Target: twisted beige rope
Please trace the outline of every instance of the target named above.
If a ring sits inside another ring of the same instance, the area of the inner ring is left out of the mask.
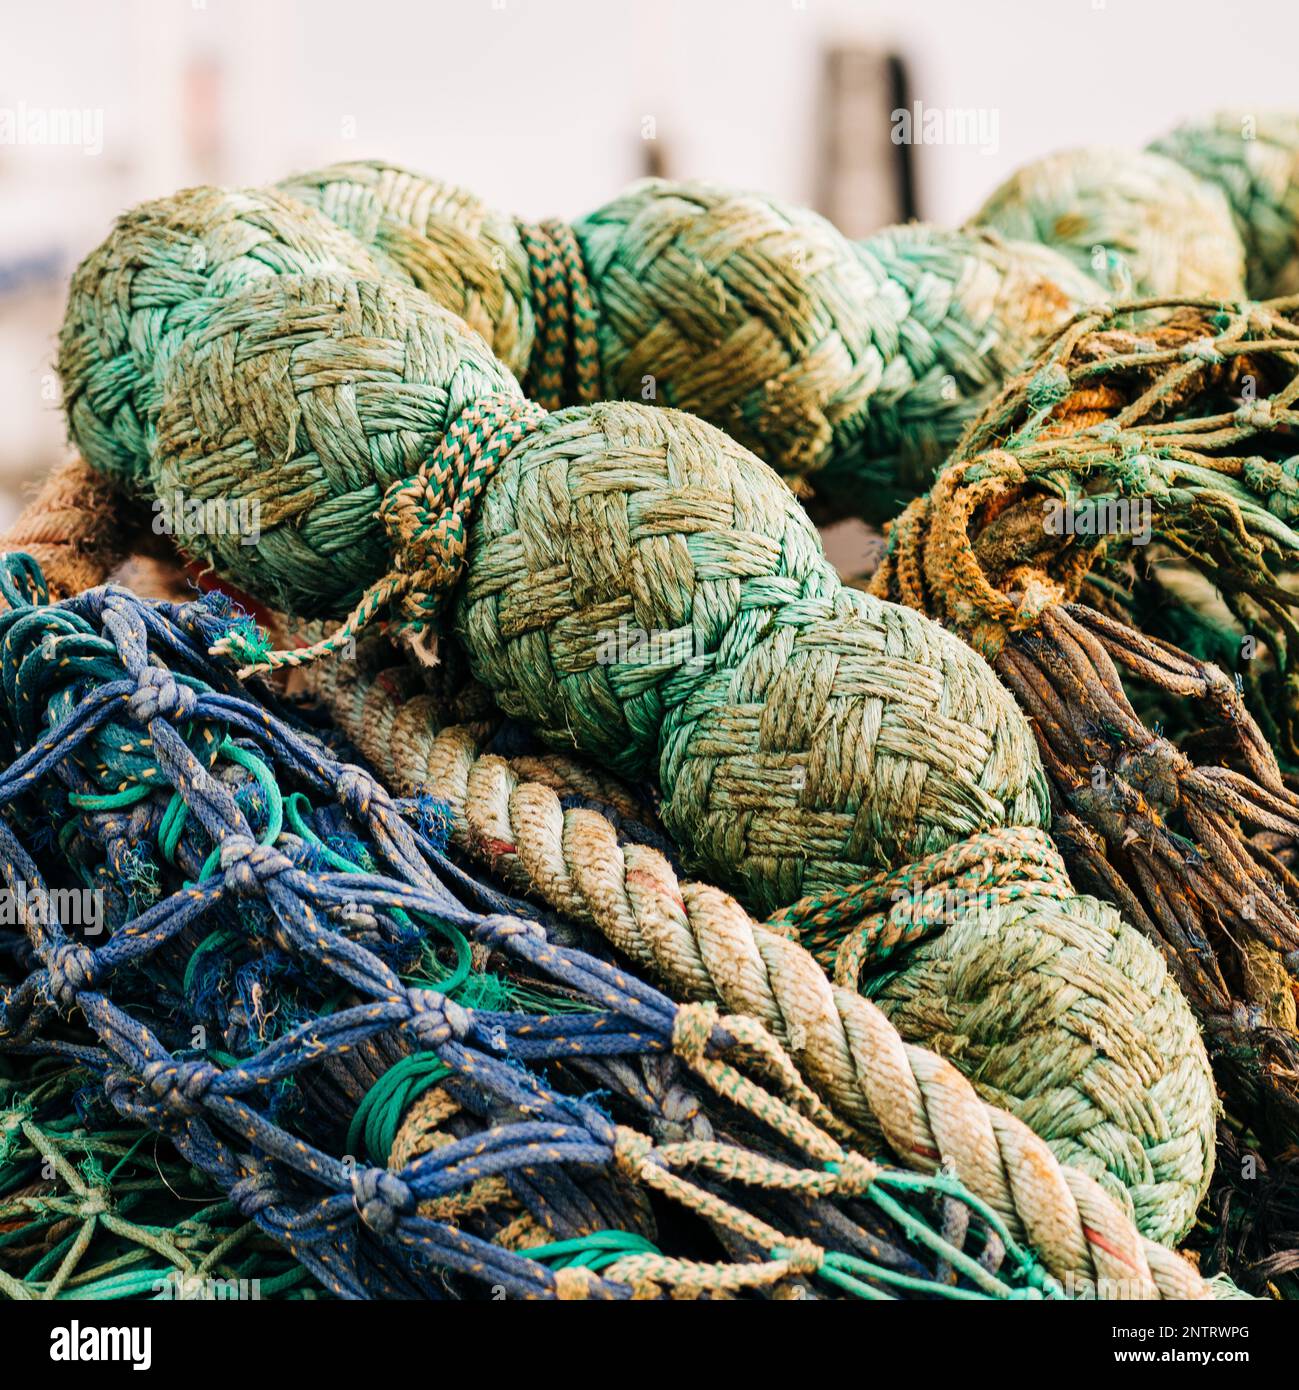
[[[753,921],[732,897],[706,884],[679,882],[667,859],[650,847],[621,844],[606,817],[582,808],[565,811],[554,788],[521,779],[503,758],[480,755],[472,733],[457,727],[429,736],[439,722],[439,700],[380,680],[372,682],[346,663],[331,662],[308,676],[348,734],[397,788],[427,790],[450,803],[455,843],[487,864],[517,890],[532,893],[575,920],[595,926],[635,964],[653,969],[680,997],[708,1001],[760,1020],[793,1055],[809,1084],[839,1116],[861,1130],[882,1136],[904,1164],[928,1173],[949,1161],[970,1189],[994,1206],[1017,1236],[1027,1239],[1069,1292],[1111,1298],[1210,1297],[1210,1288],[1186,1260],[1139,1235],[1127,1217],[1093,1178],[1061,1164],[1027,1125],[983,1101],[953,1065],[924,1048],[905,1043],[881,1010],[851,990],[831,985],[813,957],[795,942]]]

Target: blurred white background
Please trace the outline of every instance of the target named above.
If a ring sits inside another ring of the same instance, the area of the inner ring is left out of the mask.
[[[916,211],[932,221],[959,222],[1013,167],[1054,148],[1090,143],[1138,146],[1182,118],[1225,106],[1256,110],[1294,105],[1299,9],[1294,0],[1258,0],[1246,10],[1210,0],[617,0],[48,0],[5,7],[0,56],[0,525],[21,489],[67,451],[51,364],[67,274],[125,206],[193,182],[257,183],[340,158],[383,156],[467,185],[497,206],[524,216],[579,215],[651,169],[767,190],[836,214],[853,235],[898,217],[887,113],[897,100],[880,66],[836,108],[827,110],[829,55],[835,48],[896,55],[907,71],[907,98],[933,110],[978,112],[992,140],[912,146]],[[42,112],[82,112],[79,143],[33,143]]]

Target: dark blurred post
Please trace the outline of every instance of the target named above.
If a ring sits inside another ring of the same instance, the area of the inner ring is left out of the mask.
[[[893,111],[909,107],[911,100],[905,63],[899,56],[869,46],[834,46],[825,51],[817,122],[816,159],[816,207],[851,238],[863,237],[883,226],[917,217],[911,143],[894,143],[891,137]]]

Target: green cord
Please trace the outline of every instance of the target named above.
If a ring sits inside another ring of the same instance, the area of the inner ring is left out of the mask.
[[[385,1166],[403,1116],[414,1100],[452,1074],[453,1069],[433,1054],[422,1052],[407,1056],[386,1071],[367,1092],[353,1116],[346,1138],[347,1151],[354,1154],[362,1141],[370,1162],[378,1166]]]
[[[614,1263],[627,1254],[646,1254],[661,1255],[661,1251],[649,1240],[635,1233],[613,1229],[594,1232],[588,1235],[519,1250],[519,1254],[548,1265],[554,1269],[575,1268],[588,1268],[594,1273]]]
[[[150,796],[155,789],[142,783],[111,794],[68,793],[68,802],[79,809],[95,811],[119,809],[133,805]]]
[[[440,934],[456,952],[456,965],[448,974],[432,952],[425,947],[422,951],[422,963],[426,972],[423,978],[449,996],[461,988],[472,972],[472,953],[467,939],[459,929],[439,919],[417,911],[414,916],[418,923]],[[301,792],[295,792],[285,799],[285,813],[291,830],[320,853],[327,863],[342,872],[363,873],[364,869],[348,860],[328,846],[308,825],[302,812],[304,806],[309,813],[312,809],[309,799]],[[411,924],[411,917],[402,909],[392,909],[392,915],[402,923]]]

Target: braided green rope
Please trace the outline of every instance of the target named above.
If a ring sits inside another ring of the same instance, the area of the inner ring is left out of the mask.
[[[1151,151],[1173,159],[1199,177],[1219,187],[1226,197],[1246,252],[1246,285],[1252,297],[1265,298],[1299,292],[1299,114],[1292,112],[1242,112],[1222,111],[1202,121],[1187,122],[1149,145]]]
[[[570,409],[535,420],[513,447],[493,449],[497,431],[512,429],[519,391],[472,334],[403,283],[325,275],[279,277],[203,309],[202,325],[164,366],[154,466],[158,487],[213,498],[232,480],[274,516],[255,548],[211,538],[207,556],[240,587],[308,612],[341,612],[344,596],[369,583],[361,618],[413,575],[430,575],[435,593],[402,590],[403,603],[426,615],[456,576],[455,536],[431,523],[438,505],[456,506],[452,486],[440,497],[420,465],[444,446],[455,454],[439,477],[466,478],[478,456],[500,459],[481,496],[453,612],[474,672],[507,712],[526,718],[550,744],[586,751],[617,771],[659,776],[665,825],[706,872],[764,910],[930,855],[983,830],[1043,827],[1050,808],[1029,729],[982,660],[920,615],[841,587],[804,512],[774,473],[716,429],[679,412],[622,403]],[[1177,1110],[1176,1131],[1200,1135],[1185,1166],[1189,1194],[1200,1191],[1207,1167],[1212,1100],[1202,1091]],[[388,490],[393,559],[365,564],[380,527],[358,519],[381,485]],[[355,518],[345,546],[317,552],[320,513]],[[1192,1068],[1208,1075],[1190,1030]],[[1186,1010],[1173,991],[1159,991],[1171,1010]]]
[[[1019,170],[991,194],[971,220],[972,225],[993,228],[1008,237],[1039,241],[1057,249],[1120,295],[1170,295],[1239,298],[1244,288],[1244,253],[1222,191],[1159,154],[1111,149],[1080,149],[1050,155]]]
[[[1198,1035],[1156,954],[1110,909],[1075,895],[1051,840],[1041,830],[1005,829],[983,833],[915,864],[803,900],[758,926],[712,888],[680,882],[654,852],[619,845],[613,827],[592,811],[562,812],[552,789],[518,780],[499,758],[477,757],[463,729],[438,732],[438,703],[395,671],[363,673],[349,663],[315,668],[307,674],[349,734],[400,786],[425,789],[456,807],[457,842],[504,876],[579,920],[590,920],[635,964],[657,970],[673,989],[751,1011],[789,1040],[811,1085],[858,1124],[865,1073],[854,1072],[857,990],[866,987],[910,1042],[937,1049],[973,1080],[984,1098],[1027,1120],[1063,1159],[1090,1174],[1162,1239],[1175,1240],[1192,1218],[1202,1192],[1186,1178],[1208,1165],[1210,1134],[1202,1125],[1214,1102]],[[841,1031],[822,1017],[831,997],[844,1018]],[[838,984],[830,997],[811,950]],[[931,991],[921,1009],[909,994],[923,982]],[[949,1147],[948,1156],[965,1172],[966,1154]]]
[[[611,396],[684,407],[722,426],[791,478],[817,475],[818,495],[829,510],[884,518],[923,486],[964,423],[1026,349],[1101,291],[1048,249],[1003,245],[991,237],[897,228],[854,248],[821,219],[763,198],[696,185],[645,182],[578,223],[513,224],[455,188],[383,163],[356,163],[292,178],[277,195],[212,191],[144,204],[122,220],[113,256],[89,259],[75,277],[59,356],[73,437],[94,466],[122,479],[145,467],[159,400],[147,379],[171,343],[240,278],[339,266],[404,278],[471,324],[546,408]],[[327,217],[352,238],[321,233]],[[313,219],[294,198],[324,213]]]
[[[891,228],[853,249],[820,219],[763,197],[694,184],[646,181],[575,224],[511,225],[464,191],[389,164],[359,161],[287,179],[281,187],[323,211],[381,255],[392,256],[419,287],[475,326],[545,408],[617,397],[682,407],[720,426],[789,477],[809,479],[826,508],[884,519],[922,488],[964,425],[1029,348],[1102,293],[1098,284],[1048,248],[923,227]],[[499,308],[485,329],[484,298]]]

